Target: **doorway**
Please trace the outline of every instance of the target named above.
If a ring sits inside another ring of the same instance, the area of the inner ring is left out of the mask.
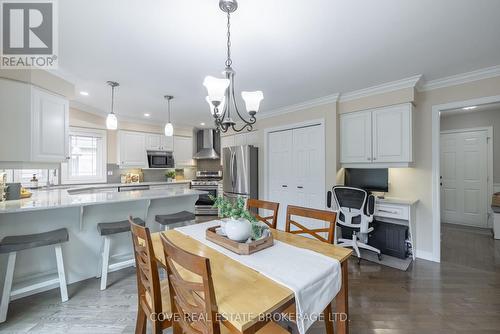
[[[467,121],[465,125],[460,128],[453,128],[464,130],[484,130],[485,127],[491,127],[491,124],[478,124],[480,118],[476,117],[477,112],[496,109],[498,111],[492,113],[496,115],[500,115],[500,95],[438,105],[432,106],[432,214],[433,234],[432,232],[433,248],[432,259],[437,262],[441,262],[441,243],[442,231],[441,220],[442,212],[441,207],[445,204],[442,197],[441,176],[441,131],[454,129],[442,127],[442,120],[448,116],[454,114],[467,114],[471,116]],[[500,140],[500,128],[494,127],[490,137],[489,133],[486,141],[490,144],[487,149],[488,162],[486,203],[486,212],[490,213],[489,206],[494,187],[493,169],[493,163],[488,160],[499,156],[500,151],[493,155],[493,146],[496,150],[500,150],[500,141],[493,145],[493,133],[496,133],[495,140]],[[491,215],[487,214],[488,220],[488,226],[491,230]],[[500,180],[500,173],[497,172],[496,179]],[[470,206],[464,209],[472,211]],[[475,197],[472,202],[474,205]]]

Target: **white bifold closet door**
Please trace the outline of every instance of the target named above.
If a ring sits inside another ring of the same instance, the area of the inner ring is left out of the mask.
[[[487,160],[487,131],[464,131],[464,132],[441,133],[441,221],[446,222],[481,227],[487,227],[487,177],[488,173]]]
[[[269,184],[269,200],[280,203],[280,208],[278,220],[278,228],[284,230],[286,217],[286,209],[288,205],[294,205],[320,209],[325,209],[325,158],[324,135],[322,128],[318,125],[270,133],[268,138],[269,162],[268,176]],[[317,227],[321,222],[301,220],[306,226]]]

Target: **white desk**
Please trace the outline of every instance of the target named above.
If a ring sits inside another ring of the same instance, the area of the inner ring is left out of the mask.
[[[409,240],[411,248],[411,252],[413,260],[415,259],[415,254],[416,252],[414,238],[416,227],[415,229],[416,215],[416,206],[419,200],[414,200],[386,197],[383,199],[376,198],[374,217],[375,216],[376,220],[396,224],[404,225],[409,227]]]

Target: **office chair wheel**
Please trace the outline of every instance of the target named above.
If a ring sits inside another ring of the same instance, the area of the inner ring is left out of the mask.
[[[378,253],[380,254],[377,254],[379,262],[380,261],[382,260],[382,254]]]

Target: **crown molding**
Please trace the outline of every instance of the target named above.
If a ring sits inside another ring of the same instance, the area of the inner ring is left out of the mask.
[[[390,92],[395,91],[402,89],[409,88],[414,88],[418,86],[423,77],[421,74],[410,77],[382,84],[358,90],[342,94],[341,94],[339,102],[344,102],[358,99],[371,96]]]
[[[261,119],[268,118],[284,114],[290,113],[307,109],[324,105],[331,104],[335,104],[338,102],[340,94],[337,93],[310,100],[296,104],[283,107],[275,109],[261,113],[257,116]]]
[[[494,66],[473,71],[455,75],[439,79],[427,81],[417,88],[419,92],[423,92],[438,89],[467,83],[480,80],[496,77],[500,76],[500,65],[496,65],[498,66]]]

